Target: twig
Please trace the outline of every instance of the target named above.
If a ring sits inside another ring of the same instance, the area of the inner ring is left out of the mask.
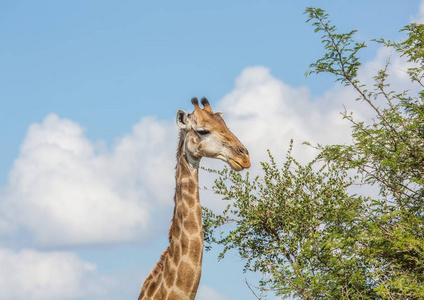
[[[257,295],[254,290],[253,290],[251,286],[248,282],[246,278],[245,281],[245,282],[247,286],[249,289],[257,299],[261,300],[262,299],[258,296]]]

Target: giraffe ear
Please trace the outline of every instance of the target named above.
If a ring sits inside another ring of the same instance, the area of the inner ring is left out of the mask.
[[[214,113],[222,118],[224,114],[223,112],[217,111],[219,112],[216,112]]]
[[[188,130],[189,128],[189,121],[186,112],[182,110],[178,110],[176,118],[176,122],[179,128],[184,130]]]

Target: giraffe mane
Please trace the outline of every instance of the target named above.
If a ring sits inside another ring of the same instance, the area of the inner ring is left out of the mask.
[[[145,282],[147,282],[151,280],[157,276],[163,269],[164,265],[164,262],[168,255],[169,249],[169,245],[166,250],[162,253],[159,260],[154,267],[147,278],[146,278]]]
[[[182,130],[180,128],[179,134],[179,138],[177,150],[176,154],[177,162],[178,162],[181,156],[183,151],[183,147],[184,141],[185,136]]]

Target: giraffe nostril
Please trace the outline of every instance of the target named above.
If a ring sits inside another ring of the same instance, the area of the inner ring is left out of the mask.
[[[242,147],[238,147],[236,152],[238,153],[236,154],[243,155],[249,155],[248,150],[246,148]]]

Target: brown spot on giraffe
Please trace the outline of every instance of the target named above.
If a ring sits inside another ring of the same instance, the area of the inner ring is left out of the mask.
[[[192,194],[188,194],[186,195],[185,193],[184,197],[185,195],[185,205],[189,205],[187,206],[191,208],[196,204],[196,198],[192,196],[190,195]]]
[[[195,213],[191,213],[185,218],[184,223],[184,229],[191,235],[196,234],[197,231],[198,233],[199,225],[197,221],[199,219],[193,214]],[[200,225],[201,227],[201,224]]]
[[[174,291],[171,291],[170,295],[169,296],[166,300],[180,300],[182,299],[178,293]]]
[[[193,239],[190,241],[189,252],[189,256],[194,265],[201,261],[202,255],[202,247],[203,249],[202,241],[198,239]]]
[[[175,282],[176,274],[176,270],[171,268],[170,268],[166,278],[165,277],[166,282],[166,286],[169,288],[173,286]]]
[[[182,256],[187,255],[189,248],[189,240],[186,234],[184,233],[182,233],[181,240],[181,244]]]
[[[177,123],[180,128],[180,137],[177,150],[176,185],[174,200],[175,204],[171,227],[169,233],[169,246],[161,256],[159,261],[144,281],[138,300],[193,300],[196,295],[201,275],[203,251],[203,234],[198,182],[198,169],[201,158],[206,157],[220,159],[228,163],[232,169],[239,171],[251,166],[248,151],[232,132],[228,129],[220,113],[213,112],[207,99],[202,99],[203,110],[199,105],[197,98],[193,98],[194,111],[190,115],[179,109],[177,115]]]
[[[181,252],[182,251],[179,246],[174,246],[175,250],[174,249],[173,258],[172,256],[174,264],[177,265],[180,260]]]
[[[177,278],[176,285],[180,290],[190,290],[190,289],[194,282],[195,275],[195,271],[194,266],[184,261],[180,263],[179,267],[180,271]]]

